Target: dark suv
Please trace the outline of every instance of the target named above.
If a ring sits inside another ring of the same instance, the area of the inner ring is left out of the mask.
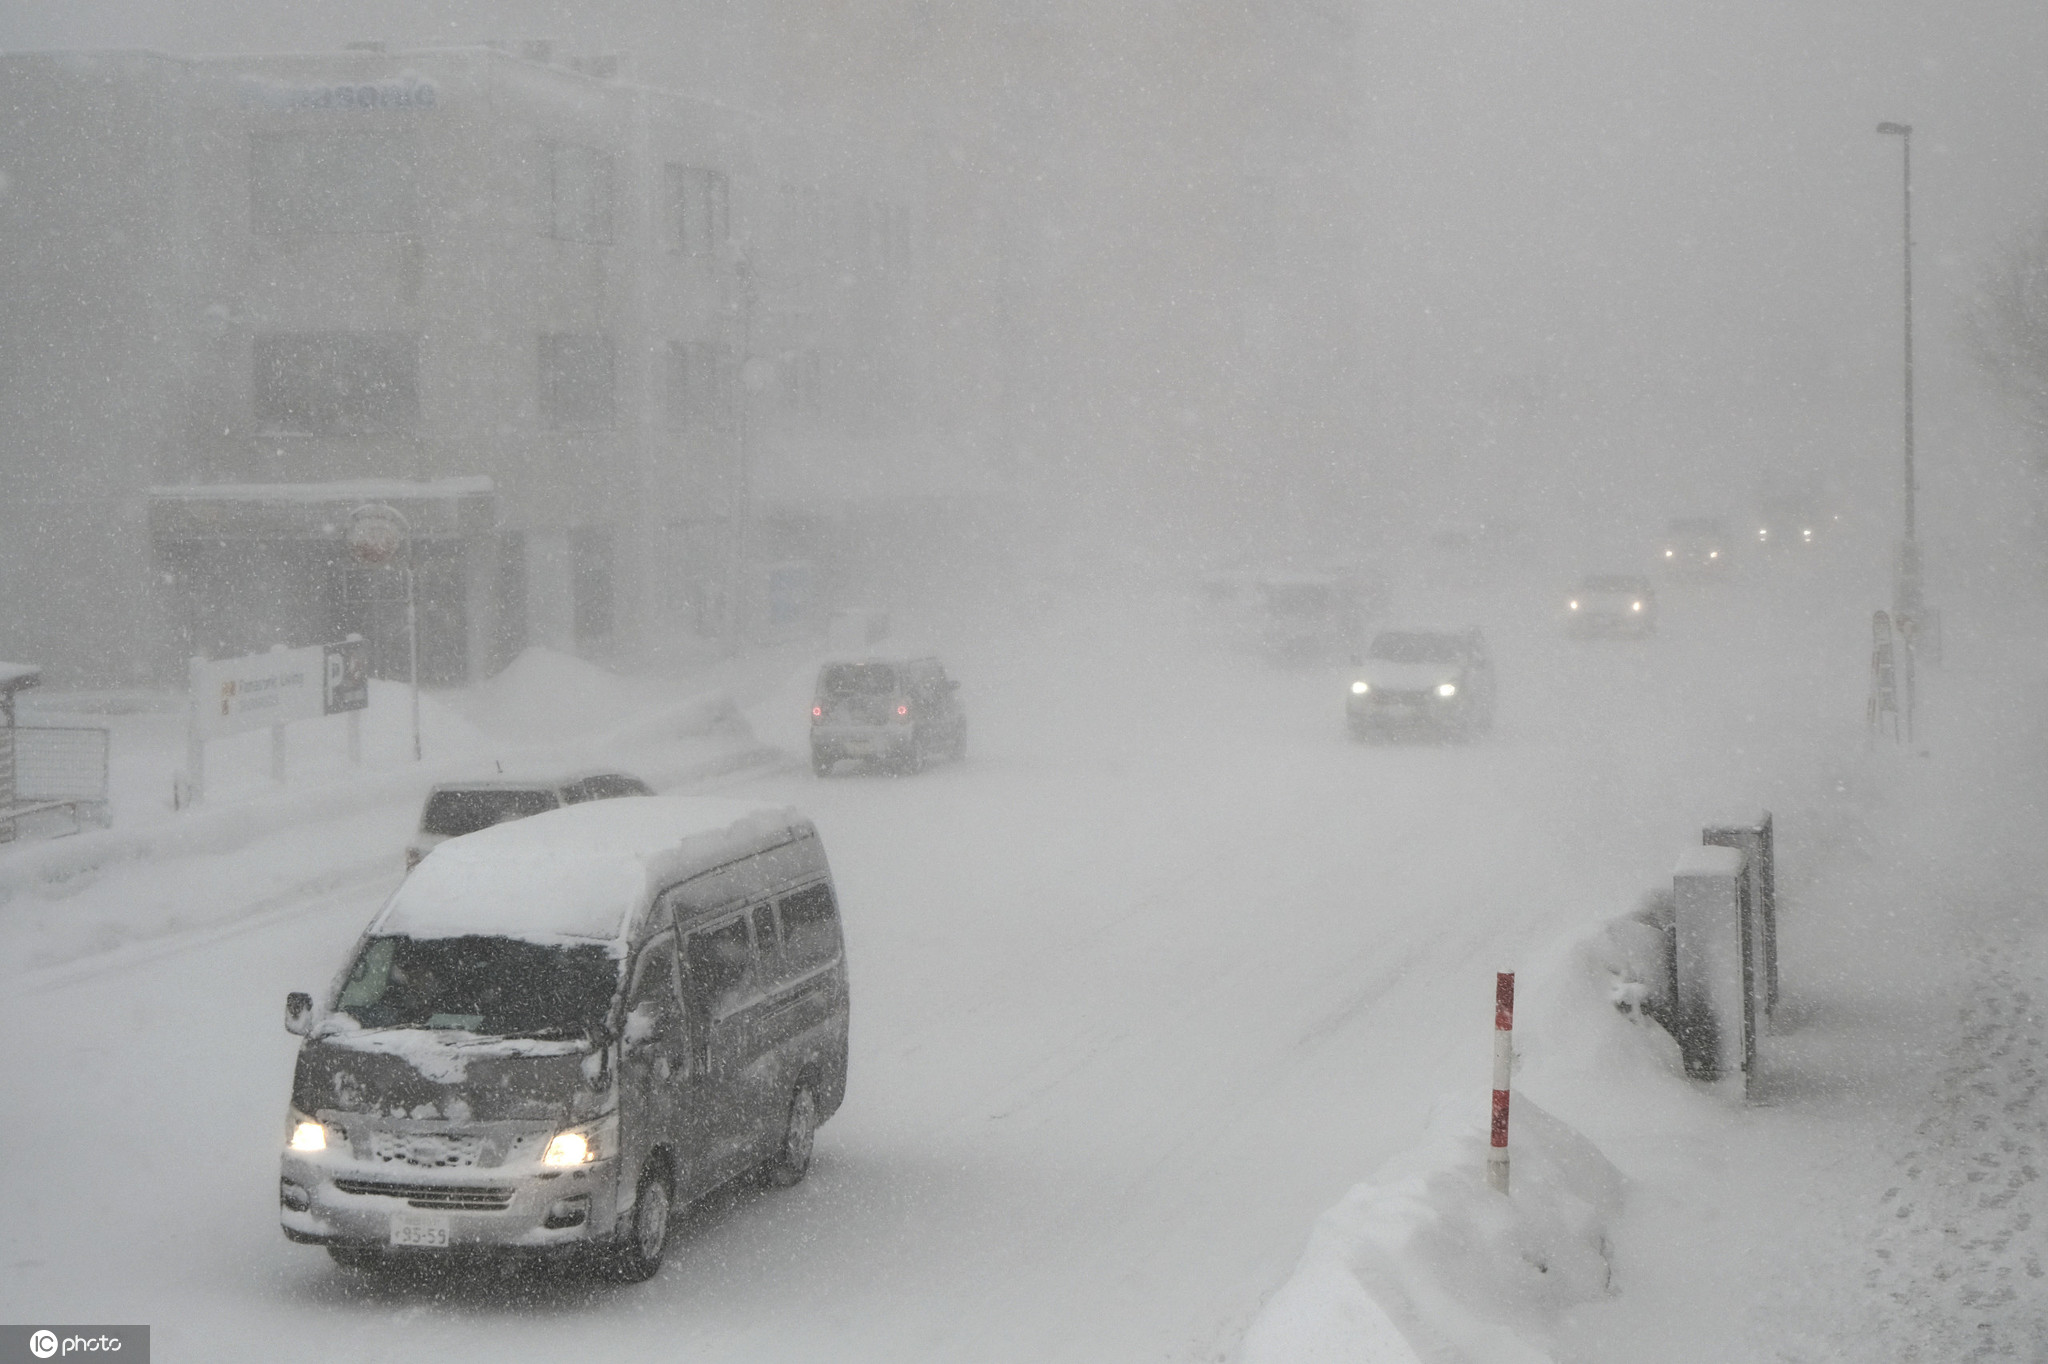
[[[563,806],[616,797],[654,795],[649,785],[634,777],[608,771],[538,779],[499,778],[438,784],[428,793],[417,834],[405,854],[408,873],[436,846],[447,839]]]
[[[819,671],[812,710],[811,757],[815,774],[825,776],[841,758],[858,758],[902,772],[917,772],[931,756],[965,757],[966,719],[957,697],[958,681],[948,678],[937,658],[875,658],[828,662]]]

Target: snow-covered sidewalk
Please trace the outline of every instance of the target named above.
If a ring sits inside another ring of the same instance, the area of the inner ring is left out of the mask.
[[[96,722],[113,728],[112,827],[0,848],[0,974],[48,970],[73,961],[220,929],[397,872],[425,792],[435,782],[491,774],[544,774],[617,766],[664,790],[784,759],[781,750],[760,741],[740,708],[749,688],[771,687],[789,663],[772,654],[753,660],[757,676],[696,675],[672,681],[616,675],[572,657],[534,648],[485,684],[423,697],[424,761],[412,762],[408,696],[400,683],[374,682],[360,765],[350,764],[340,718],[290,727],[286,782],[270,779],[268,732],[240,735],[210,744],[207,798],[196,807],[172,808],[173,774],[184,760],[182,719],[173,704],[66,714],[63,697],[39,698],[41,723]],[[154,890],[167,859],[179,862],[178,909],[158,908]],[[127,894],[81,897],[77,892],[110,876],[130,883]]]

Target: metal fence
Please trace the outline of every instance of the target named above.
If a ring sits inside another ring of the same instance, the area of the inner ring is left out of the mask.
[[[107,798],[109,732],[102,728],[72,727],[16,727],[14,734],[15,798],[22,802],[61,801],[103,801]]]
[[[77,832],[88,824],[105,824],[107,813],[109,732],[101,727],[0,727],[0,769],[0,777],[12,775],[12,782],[0,781],[0,844],[21,837],[45,837]]]

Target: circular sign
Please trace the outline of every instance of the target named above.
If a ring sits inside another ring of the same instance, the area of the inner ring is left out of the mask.
[[[363,508],[353,515],[344,537],[345,543],[351,555],[359,564],[375,567],[386,566],[397,558],[406,541],[406,531],[396,515],[383,508]]]

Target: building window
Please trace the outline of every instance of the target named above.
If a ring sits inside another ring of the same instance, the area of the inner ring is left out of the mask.
[[[257,425],[263,432],[320,435],[368,435],[410,431],[419,421],[418,338],[409,334],[390,332],[293,332],[258,334],[254,339],[254,406]]]
[[[736,365],[730,353],[714,343],[674,341],[668,347],[666,382],[666,411],[668,428],[673,431],[710,430],[728,433],[736,428]]]
[[[606,639],[615,632],[614,546],[611,528],[607,526],[585,526],[572,529],[570,536],[574,636],[579,643]]]
[[[251,223],[254,233],[270,236],[315,233],[390,233],[415,231],[418,225],[417,163],[414,137],[406,130],[252,134],[250,170]]]
[[[552,428],[610,428],[614,422],[615,403],[614,362],[611,339],[603,334],[543,333],[539,344],[539,401],[542,424]]]
[[[607,153],[589,148],[565,144],[548,144],[550,202],[547,234],[561,240],[609,244],[613,239],[613,158]]]
[[[714,169],[673,165],[666,166],[667,214],[672,248],[698,258],[717,255],[727,243],[730,227],[729,184],[724,172]]]

